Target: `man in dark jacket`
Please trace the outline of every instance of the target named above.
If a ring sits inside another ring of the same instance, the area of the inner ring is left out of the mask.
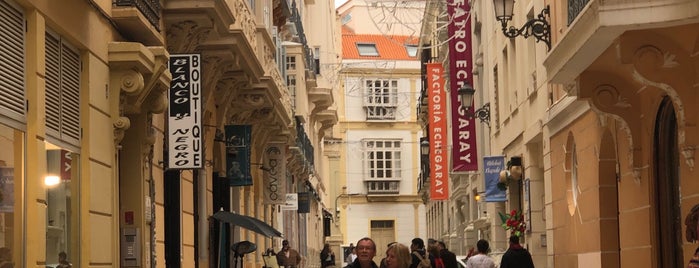
[[[355,247],[357,254],[357,258],[350,264],[345,268],[379,268],[373,261],[374,256],[375,258],[376,252],[376,244],[372,239],[368,237],[364,237],[358,241],[356,248]]]
[[[456,259],[456,255],[452,252],[448,250],[444,242],[442,241],[437,241],[436,245],[438,249],[445,266],[445,268],[458,268],[458,263]]]
[[[509,241],[510,245],[508,249],[504,254],[501,259],[500,268],[534,268],[533,260],[530,253],[519,244],[519,237],[514,235],[509,237]]]

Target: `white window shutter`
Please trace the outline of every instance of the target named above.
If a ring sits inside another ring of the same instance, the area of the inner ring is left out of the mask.
[[[60,140],[60,105],[61,101],[60,92],[60,74],[61,70],[60,55],[60,40],[58,36],[50,32],[46,32],[45,51],[46,66],[45,75],[46,85],[45,96],[46,133]]]
[[[3,40],[0,46],[0,72],[4,76],[0,81],[0,99],[0,113],[20,122],[26,122],[25,89],[25,76],[24,72],[25,60],[24,56],[25,40],[25,20],[24,15],[20,8],[14,6],[5,1],[0,1],[0,40]]]
[[[80,104],[79,100],[80,92],[80,81],[81,65],[79,51],[62,42],[61,64],[62,62],[61,91],[61,135],[64,140],[75,145],[79,145],[80,137]]]

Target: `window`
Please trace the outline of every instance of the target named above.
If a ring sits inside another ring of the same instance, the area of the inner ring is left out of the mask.
[[[292,110],[295,110],[296,106],[296,79],[295,75],[287,75],[287,87],[289,91],[291,102]]]
[[[320,51],[321,51],[320,47],[315,47],[314,50],[314,56],[315,70],[315,74],[319,75],[320,73]]]
[[[364,140],[363,144],[365,155],[365,180],[368,194],[399,194],[399,185],[401,178],[401,142],[396,140]]]
[[[79,161],[79,156],[75,153],[71,152],[51,143],[46,143],[47,176],[44,179],[44,185],[46,192],[46,264],[52,266],[64,262],[76,262],[78,257],[79,252],[78,248],[71,248],[71,245],[77,245],[78,233],[78,220],[79,216],[78,205],[79,198],[78,193],[79,169],[78,165]]]
[[[351,19],[352,18],[351,13],[348,13],[348,14],[342,17],[341,20],[341,24],[344,25],[348,23]]]
[[[5,1],[0,1],[0,39],[2,39],[2,48],[0,48],[0,72],[4,76],[0,81],[0,114],[21,122],[25,122],[25,78],[24,68],[25,64],[24,52],[25,36],[25,20],[24,15],[20,8]]]
[[[411,57],[417,57],[417,53],[418,47],[415,45],[407,45],[405,46],[408,56]]]
[[[294,56],[287,56],[286,59],[286,70],[296,70],[296,57]]]
[[[379,54],[375,44],[371,43],[372,44],[356,44],[358,51],[359,55],[362,56],[379,56]]]
[[[79,109],[80,105],[79,97],[80,93],[80,73],[81,69],[80,56],[77,50],[62,40],[59,35],[46,31],[46,113],[47,135],[72,145],[78,146],[80,139],[80,113]]]
[[[23,163],[22,157],[15,157],[21,155],[25,145],[25,133],[7,126],[0,124],[0,148],[4,148],[0,152],[0,256],[10,259],[8,261],[15,263],[15,267],[22,267],[22,259],[13,259],[15,252],[22,249],[14,247],[16,245],[22,246],[22,235],[16,231],[21,230],[23,225],[22,209],[24,205],[22,201],[23,187],[22,174],[25,173]],[[4,4],[0,0],[0,6]],[[35,206],[39,203],[31,203]]]
[[[365,91],[364,106],[367,112],[367,120],[392,120],[396,118],[397,98],[398,80],[386,80],[379,79],[375,80],[365,80]]]

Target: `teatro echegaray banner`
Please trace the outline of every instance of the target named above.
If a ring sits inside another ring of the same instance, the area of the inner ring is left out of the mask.
[[[449,84],[451,100],[452,130],[452,171],[456,172],[473,171],[478,171],[478,157],[476,144],[475,119],[467,114],[473,114],[473,104],[471,104],[468,113],[461,105],[461,101],[458,94],[458,89],[465,84],[473,85],[472,70],[473,70],[470,7],[467,0],[447,0],[447,12],[449,19],[449,23],[447,28],[450,39],[449,44]]]

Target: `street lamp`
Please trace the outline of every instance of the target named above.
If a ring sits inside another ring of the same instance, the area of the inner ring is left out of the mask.
[[[528,21],[519,29],[518,29],[513,26],[507,27],[508,21],[512,20],[513,14],[514,0],[493,0],[496,19],[501,22],[503,34],[509,38],[514,38],[521,35],[527,38],[532,35],[536,38],[537,42],[542,41],[547,45],[547,50],[550,51],[551,47],[551,40],[550,25],[545,16],[550,16],[550,10],[548,4],[535,19],[534,17]]]
[[[469,118],[473,118],[474,116],[480,119],[481,122],[486,123],[489,127],[490,115],[490,108],[489,103],[484,104],[481,108],[476,109],[473,113],[470,113],[469,110],[473,102],[473,96],[475,93],[475,89],[470,85],[466,83],[460,88],[459,88],[457,92],[461,99],[461,107],[465,110],[466,114]]]
[[[429,141],[426,139],[422,139],[421,143],[420,144],[420,150],[421,156],[426,157],[429,155]]]

